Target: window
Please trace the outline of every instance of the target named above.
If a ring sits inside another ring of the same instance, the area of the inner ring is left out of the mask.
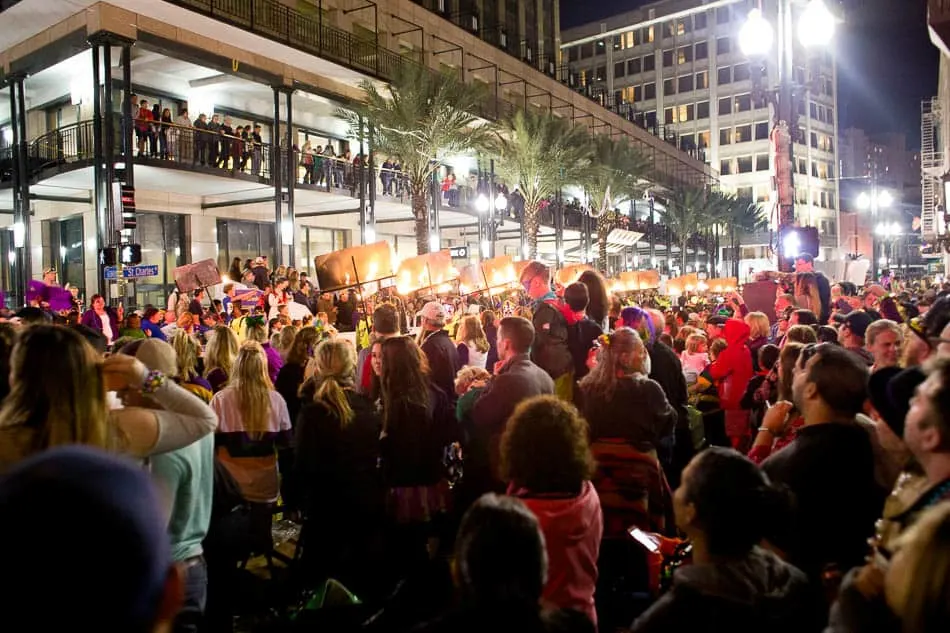
[[[662,64],[663,62],[663,67],[669,67],[673,66],[673,54],[674,52],[671,48],[670,50],[666,50],[662,52],[663,59]]]
[[[613,36],[613,50],[615,51],[622,50],[623,46],[622,38],[622,34],[618,34]]]
[[[579,61],[580,57],[580,51],[579,47],[575,46],[568,49],[568,63]]]
[[[636,102],[643,100],[643,90],[642,86],[638,85],[638,86],[633,87],[633,101]]]
[[[653,43],[655,38],[654,26],[650,26],[643,29],[643,43]]]
[[[681,123],[691,121],[695,119],[695,108],[693,104],[689,104],[687,105],[681,105],[676,108],[677,122]]]
[[[703,131],[698,133],[698,140],[697,138],[699,148],[708,148],[710,143],[710,131]]]
[[[732,98],[730,97],[720,98],[718,105],[718,115],[727,115],[732,113]]]
[[[678,92],[681,93],[689,92],[693,91],[693,75],[685,75],[678,78]]]
[[[748,63],[742,63],[734,66],[733,71],[733,78],[735,82],[746,81],[750,79],[750,67]]]
[[[642,69],[641,60],[639,57],[627,60],[627,74],[630,75],[640,74]]]
[[[626,65],[624,62],[619,62],[614,64],[614,78],[621,78],[625,75]]]
[[[768,171],[770,166],[769,155],[767,154],[758,154],[755,158],[755,171]]]
[[[663,39],[673,38],[675,26],[673,22],[667,22],[663,24]]]
[[[644,100],[649,100],[656,99],[656,82],[651,82],[644,85]]]
[[[696,107],[697,113],[697,119],[705,119],[709,118],[710,109],[709,106],[709,101],[704,101],[697,103]]]
[[[818,137],[817,133],[813,132],[810,135],[810,143],[811,147],[817,149],[818,147]]]
[[[732,140],[732,128],[720,128],[720,145],[727,145],[731,144]]]
[[[746,156],[742,157],[738,157],[736,161],[737,163],[737,173],[741,174],[750,173],[753,171],[753,160],[752,156]]]
[[[683,150],[688,150],[696,148],[695,141],[695,134],[685,134],[680,136],[680,148]]]
[[[657,123],[657,114],[655,110],[651,111],[647,111],[645,117],[646,123],[648,127],[655,127]]]
[[[722,67],[718,69],[717,80],[719,85],[725,85],[731,83],[731,68],[727,66],[728,67]]]
[[[747,93],[735,96],[735,112],[741,112],[750,111],[752,108],[751,99],[751,95]]]
[[[721,37],[717,39],[717,55],[724,55],[730,53],[731,49],[731,42],[729,37]]]
[[[802,158],[798,158],[800,159],[796,159],[797,165],[797,173],[803,175],[807,175],[807,167],[806,160]]]
[[[643,30],[634,30],[633,33],[633,45],[638,46],[643,43],[642,36]]]
[[[701,90],[708,89],[709,85],[708,80],[708,71],[702,71],[695,74],[695,86],[697,90]]]
[[[755,140],[764,140],[768,139],[769,135],[769,126],[768,122],[761,122],[755,124]]]
[[[693,58],[693,46],[685,46],[679,48],[677,52],[677,58],[678,64],[683,64],[687,63],[692,62]]]
[[[749,186],[745,187],[737,187],[736,192],[737,197],[744,199],[754,199],[754,192],[753,187]]]
[[[700,42],[695,45],[695,60],[702,60],[708,58],[708,42]]]
[[[810,117],[814,120],[818,120],[818,114],[817,105],[814,101],[809,104],[809,113]]]
[[[728,6],[724,7],[720,7],[716,10],[717,22],[718,25],[728,24],[730,20],[730,10]]]
[[[580,58],[583,59],[593,57],[593,43],[588,42],[580,45]]]
[[[692,31],[692,16],[687,16],[681,20],[677,21],[676,28],[676,35],[684,35]]]
[[[750,142],[752,139],[752,125],[743,125],[735,127],[735,143],[741,143]]]
[[[732,159],[725,159],[720,161],[720,175],[733,175],[733,167],[734,163]]]
[[[606,81],[606,66],[598,66],[594,72],[593,81],[600,82]]]
[[[663,95],[666,96],[675,95],[675,79],[666,79],[663,83]]]
[[[665,108],[664,113],[664,124],[667,125],[674,123],[674,118],[673,107],[668,107],[670,108]]]
[[[644,72],[649,72],[655,70],[655,55],[651,53],[643,58],[643,68]]]
[[[694,26],[695,30],[699,30],[707,28],[707,13],[699,13],[694,16]]]

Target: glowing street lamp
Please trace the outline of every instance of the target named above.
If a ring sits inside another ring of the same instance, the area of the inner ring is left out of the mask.
[[[760,9],[754,8],[749,13],[746,21],[740,29],[738,35],[740,48],[747,57],[763,57],[771,50],[774,39],[774,31],[772,25],[764,18]]]
[[[807,48],[826,45],[830,42],[834,35],[836,24],[836,18],[822,0],[812,0],[808,5],[800,18],[799,27],[799,41]]]

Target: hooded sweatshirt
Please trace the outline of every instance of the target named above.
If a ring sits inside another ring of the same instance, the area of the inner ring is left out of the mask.
[[[530,491],[509,489],[509,493],[521,499],[538,519],[545,540],[549,562],[547,582],[543,592],[543,599],[549,604],[559,608],[577,610],[587,615],[596,625],[596,616],[594,596],[598,574],[597,563],[603,530],[603,516],[599,497],[591,481],[585,481],[579,495],[571,497],[549,495],[533,496]]]
[[[746,344],[749,340],[750,332],[749,326],[741,319],[731,318],[724,325],[724,337],[728,345],[709,367],[709,373],[714,380],[719,381],[719,392],[721,408],[725,410],[736,410],[741,409],[741,400],[754,373],[751,354]]]
[[[783,561],[771,552],[756,547],[744,559],[719,564],[687,565],[675,571],[672,589],[633,623],[632,633],[644,633],[682,631],[702,631],[706,633],[749,633],[766,631],[770,633],[795,633],[811,630],[809,623],[814,614],[814,605],[809,598],[807,579],[803,572]]]

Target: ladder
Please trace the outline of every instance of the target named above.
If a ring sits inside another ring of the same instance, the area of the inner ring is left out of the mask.
[[[937,131],[941,121],[941,107],[937,97],[922,100],[921,111],[921,217],[921,236],[924,241],[932,240],[945,231],[942,222],[937,221],[937,210],[940,200],[942,176],[945,169],[943,153],[938,146],[939,141]]]

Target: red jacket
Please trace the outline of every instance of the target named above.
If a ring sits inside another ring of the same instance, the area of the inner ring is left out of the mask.
[[[751,353],[746,345],[750,335],[750,328],[742,319],[732,318],[726,322],[724,329],[724,336],[727,343],[727,347],[710,366],[708,371],[711,377],[717,381],[720,404],[723,410],[737,410],[742,409],[740,403],[750,381],[754,374]]]
[[[550,605],[564,609],[574,609],[587,615],[596,626],[597,622],[594,597],[598,574],[597,563],[603,530],[603,516],[599,497],[591,481],[585,481],[580,495],[573,497],[531,496],[531,492],[509,488],[509,493],[521,499],[538,519],[546,544],[549,565],[546,584],[543,593],[543,600]]]

